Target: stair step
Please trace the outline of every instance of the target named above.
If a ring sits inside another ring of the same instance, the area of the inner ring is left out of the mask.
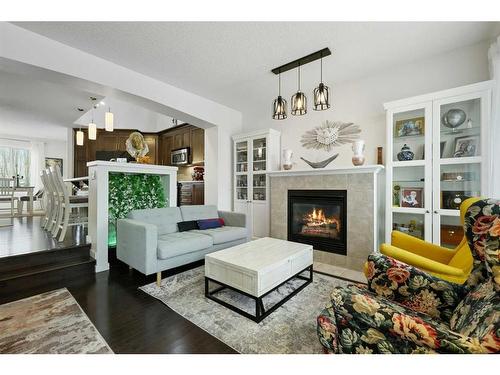
[[[50,266],[33,268],[30,272],[21,271],[16,275],[11,274],[9,279],[2,275],[0,281],[0,304],[6,303],[49,291],[57,288],[68,287],[68,280],[72,280],[71,283],[79,282],[77,283],[86,282],[95,276],[95,261],[92,257],[78,262],[62,263]]]
[[[0,278],[17,271],[32,268],[47,267],[56,264],[66,263],[68,264],[81,261],[90,258],[90,244],[71,247],[47,250],[17,255],[9,257],[4,257],[0,258]]]
[[[12,280],[25,277],[30,277],[37,274],[55,271],[76,266],[86,264],[95,264],[95,260],[90,257],[85,257],[78,260],[66,261],[52,263],[50,264],[40,265],[24,268],[0,274],[0,282],[8,280]]]

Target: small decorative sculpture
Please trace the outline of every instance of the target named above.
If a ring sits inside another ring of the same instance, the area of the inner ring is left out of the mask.
[[[144,139],[143,135],[139,132],[132,132],[126,142],[126,148],[128,153],[138,161],[146,155],[149,151],[148,146]]]
[[[352,143],[352,149],[354,153],[352,157],[352,162],[354,166],[360,166],[364,164],[365,160],[364,152],[365,148],[365,141],[363,140],[357,140]]]
[[[314,169],[323,168],[327,166],[327,165],[337,158],[339,154],[338,153],[329,158],[319,162],[312,162],[302,157],[300,158]]]
[[[359,134],[361,131],[358,126],[351,123],[346,123],[338,121],[324,121],[322,125],[306,132],[302,137],[301,142],[303,146],[308,149],[324,150],[330,152],[333,150],[334,146],[338,146],[352,142],[359,138]]]
[[[452,131],[456,131],[456,129],[464,123],[467,117],[465,112],[463,110],[459,109],[451,109],[445,113],[442,118],[442,124],[447,127],[452,129]]]
[[[289,149],[284,149],[283,152],[283,163],[282,165],[284,170],[288,170],[292,169],[293,164],[292,161],[293,151]]]
[[[414,154],[411,150],[410,148],[407,144],[403,144],[405,145],[401,148],[401,150],[397,155],[397,159],[400,161],[409,161],[414,159]]]

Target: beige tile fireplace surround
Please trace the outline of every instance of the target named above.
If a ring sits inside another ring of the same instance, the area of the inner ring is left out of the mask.
[[[288,190],[338,189],[347,191],[347,256],[319,250],[314,250],[314,261],[354,270],[361,271],[368,255],[378,249],[379,239],[383,239],[383,216],[384,212],[382,200],[383,196],[380,184],[384,182],[380,174],[383,170],[383,166],[376,165],[325,170],[298,170],[270,172],[271,232],[271,237],[287,239],[287,214],[288,206],[287,202]]]

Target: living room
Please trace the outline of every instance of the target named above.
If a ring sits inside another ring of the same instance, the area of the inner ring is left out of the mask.
[[[500,23],[487,16],[473,18],[406,21],[404,15],[395,15],[393,22],[366,22],[371,18],[293,22],[241,20],[238,16],[200,18],[206,22],[192,22],[181,16],[169,21],[120,15],[117,20],[73,22],[71,15],[23,17],[15,12],[0,23],[0,118],[0,354],[256,354],[499,353],[499,274],[500,160],[495,156],[500,137]],[[106,366],[112,366],[114,356],[102,356]],[[369,365],[374,357],[362,356],[360,364]],[[297,366],[308,366],[310,357],[302,357]],[[204,356],[191,356],[198,365]],[[438,366],[450,368],[445,358]]]

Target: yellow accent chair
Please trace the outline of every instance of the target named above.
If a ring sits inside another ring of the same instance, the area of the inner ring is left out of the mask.
[[[396,259],[402,262],[413,266],[442,279],[459,284],[463,284],[467,279],[472,269],[473,263],[473,259],[465,234],[459,245],[454,249],[450,249],[439,246],[398,231],[393,231],[391,235],[391,244],[382,244],[380,248],[380,252],[385,255]],[[482,198],[470,198],[461,203],[460,209],[460,214],[461,224],[464,225],[464,217],[467,210],[470,206]]]

